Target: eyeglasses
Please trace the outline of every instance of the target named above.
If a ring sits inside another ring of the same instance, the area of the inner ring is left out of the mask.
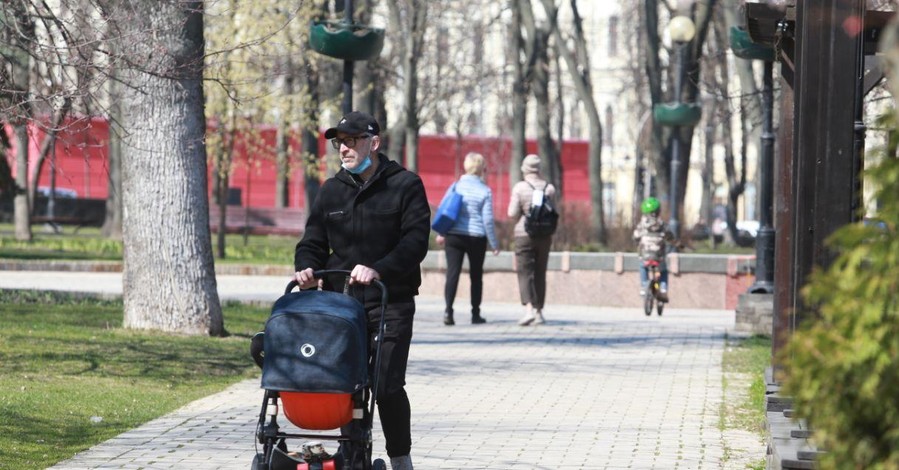
[[[353,149],[361,139],[362,140],[372,137],[369,135],[361,135],[363,136],[352,137],[348,137],[344,139],[335,138],[331,140],[332,147],[338,151],[343,144],[348,148]]]

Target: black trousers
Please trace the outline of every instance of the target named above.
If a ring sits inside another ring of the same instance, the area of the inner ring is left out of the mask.
[[[415,302],[388,303],[385,314],[385,331],[381,351],[380,372],[378,382],[376,404],[386,442],[386,450],[389,457],[408,455],[411,450],[411,411],[409,399],[404,388],[406,370],[411,342],[415,309]],[[381,313],[380,306],[367,305],[371,363],[369,368],[373,380],[377,331]],[[341,429],[344,434],[355,435],[360,431],[358,422],[354,420],[351,424]]]
[[[520,296],[522,305],[531,304],[535,309],[543,310],[546,291],[546,273],[552,240],[551,236],[536,238],[526,236],[524,237],[515,237],[515,250]]]
[[[446,313],[453,313],[453,307],[463,263],[463,258],[467,254],[469,261],[469,272],[471,288],[471,306],[473,315],[479,315],[483,289],[483,267],[486,255],[487,245],[487,238],[453,234],[448,234],[445,238],[445,251],[447,263],[447,268],[445,290]]]

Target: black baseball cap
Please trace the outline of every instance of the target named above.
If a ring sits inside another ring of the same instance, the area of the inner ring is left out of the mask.
[[[359,135],[363,134],[378,135],[380,130],[380,126],[374,117],[367,113],[357,111],[353,111],[344,116],[335,127],[330,128],[325,131],[324,136],[327,139],[331,139],[337,136],[338,131],[351,135]]]

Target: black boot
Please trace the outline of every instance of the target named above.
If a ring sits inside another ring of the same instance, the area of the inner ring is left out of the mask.
[[[444,320],[444,325],[449,326],[451,326],[455,324],[453,316],[453,312],[445,312],[443,322]]]
[[[482,324],[486,323],[486,319],[482,318],[479,313],[474,313],[473,315],[472,313],[471,323],[474,324]]]

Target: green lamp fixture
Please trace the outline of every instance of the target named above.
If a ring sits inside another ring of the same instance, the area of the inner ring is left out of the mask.
[[[729,32],[729,40],[731,48],[736,56],[745,59],[754,60],[775,61],[775,52],[773,47],[758,44],[753,42],[747,30],[737,26],[732,26]]]
[[[661,125],[670,126],[692,126],[698,123],[701,118],[702,112],[700,105],[695,103],[663,103],[654,105],[653,110],[653,117],[655,121]]]
[[[370,59],[377,56],[382,50],[384,43],[384,29],[355,24],[342,21],[332,21],[316,20],[311,23],[309,39],[311,48],[321,54],[339,59],[357,61]]]

